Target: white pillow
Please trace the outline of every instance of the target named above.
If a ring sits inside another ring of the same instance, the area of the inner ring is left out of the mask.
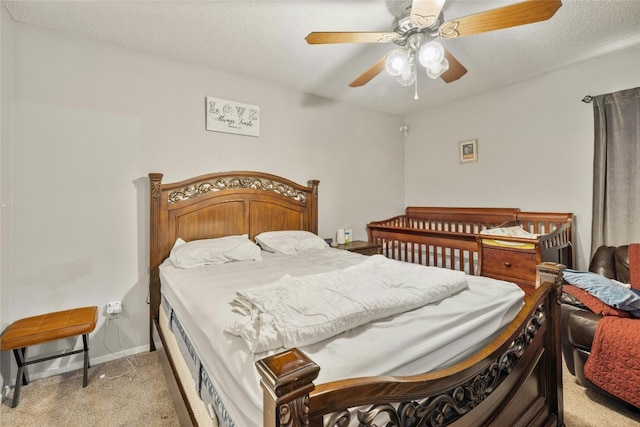
[[[189,268],[201,266],[209,264],[249,260],[262,260],[260,247],[248,239],[247,235],[241,236],[226,236],[221,238],[197,240],[186,242],[180,238],[177,239],[170,253],[170,259],[178,268]]]
[[[315,234],[307,231],[297,230],[287,230],[285,231],[274,231],[261,233],[255,237],[256,242],[266,251],[293,255],[300,251],[310,249],[320,249],[329,247],[327,242]]]

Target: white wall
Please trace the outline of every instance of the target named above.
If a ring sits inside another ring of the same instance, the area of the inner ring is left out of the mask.
[[[11,169],[12,110],[13,88],[13,22],[5,8],[0,6],[0,203],[3,207],[0,207],[0,330],[4,330],[10,322],[10,297],[9,286],[4,285],[10,283],[10,204],[9,200],[11,177],[10,173]],[[9,379],[11,368],[11,354],[7,352],[0,355],[0,390],[4,391],[5,379]]]
[[[123,349],[138,351],[148,345],[147,269],[148,265],[148,172],[162,172],[166,183],[210,172],[233,170],[258,170],[280,175],[304,184],[310,179],[320,179],[319,233],[329,238],[340,225],[352,224],[356,239],[366,239],[366,222],[394,215],[404,207],[404,153],[399,128],[402,118],[295,92],[223,72],[181,64],[15,23],[15,54],[13,175],[12,282],[2,285],[4,295],[11,295],[10,319],[76,306],[98,305],[102,311],[108,301],[121,300],[125,309],[121,320]],[[259,106],[261,110],[261,136],[257,138],[204,131],[205,96],[212,96]],[[113,357],[121,350],[111,321],[107,329],[102,315],[90,343],[93,364]],[[58,359],[39,369],[68,369],[66,359]]]
[[[588,61],[509,87],[407,117],[410,134],[405,139],[406,205],[515,207],[529,211],[573,212],[576,220],[575,252],[578,268],[588,267],[590,244],[593,150],[593,106],[580,101],[586,95],[597,95],[640,86],[640,48],[636,47]],[[478,139],[478,162],[459,164],[458,141]]]

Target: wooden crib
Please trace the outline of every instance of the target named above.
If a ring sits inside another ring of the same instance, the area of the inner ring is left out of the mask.
[[[572,243],[572,221],[574,216],[570,213],[522,212],[517,208],[407,207],[404,214],[384,220],[371,222],[367,226],[368,240],[382,246],[382,254],[390,258],[419,264],[437,266],[464,271],[469,274],[486,276],[518,283],[527,293],[535,288],[535,265],[545,261],[559,263],[571,268],[573,264]],[[532,237],[488,236],[482,234],[484,230],[518,225],[526,232],[537,235]]]

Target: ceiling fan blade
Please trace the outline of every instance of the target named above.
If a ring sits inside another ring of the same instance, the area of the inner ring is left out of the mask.
[[[552,17],[555,13],[562,5],[561,0],[530,0],[482,12],[465,17],[448,21],[442,24],[439,29],[439,35],[444,38],[451,38],[460,37],[522,25],[546,20]]]
[[[450,83],[460,78],[467,73],[467,70],[448,50],[444,49],[445,56],[449,63],[449,69],[440,76],[441,79],[447,83]]]
[[[400,34],[393,32],[311,32],[305,39],[308,44],[323,44],[346,43],[377,43],[392,42],[400,38]]]
[[[358,87],[362,86],[366,84],[381,72],[385,69],[385,63],[387,55],[385,55],[375,64],[356,79],[348,85],[351,87]]]
[[[413,0],[410,17],[410,21],[413,26],[419,28],[425,28],[434,24],[438,18],[446,0]]]

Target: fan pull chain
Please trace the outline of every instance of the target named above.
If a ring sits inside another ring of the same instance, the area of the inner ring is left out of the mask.
[[[418,87],[417,89],[418,83],[418,79],[416,74],[415,87],[414,100],[418,100],[419,99],[418,94]]]

